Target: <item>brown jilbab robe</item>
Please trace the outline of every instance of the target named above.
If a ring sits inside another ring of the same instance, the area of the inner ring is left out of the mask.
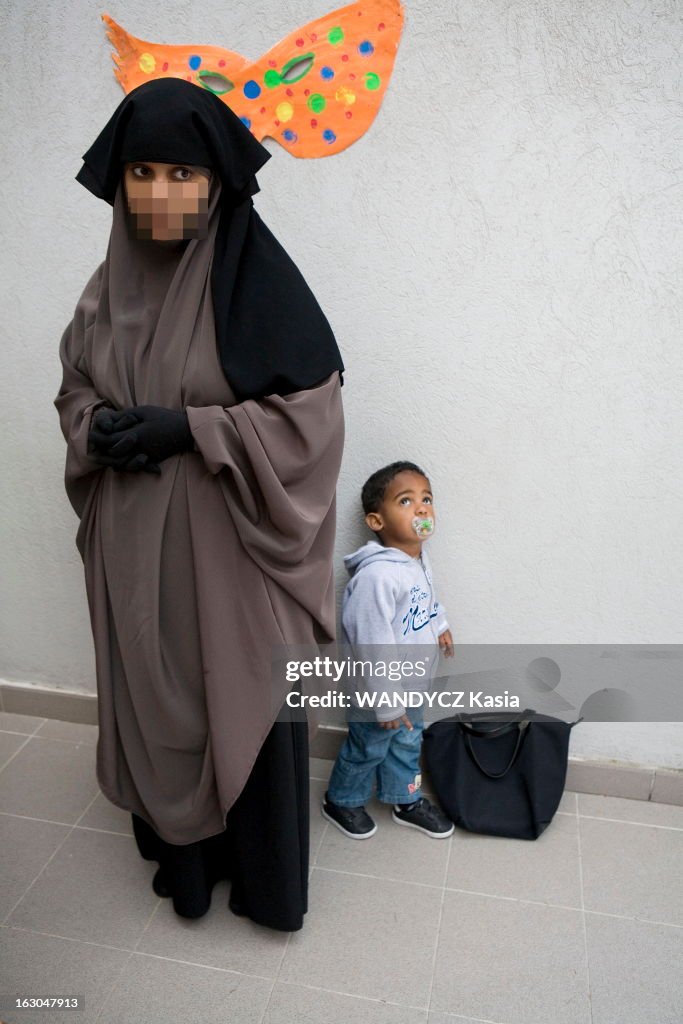
[[[154,889],[173,898],[177,913],[198,917],[208,909],[213,883],[222,876],[232,878],[230,908],[272,928],[300,929],[306,909],[308,865],[308,749],[305,723],[274,722],[288,687],[273,695],[270,664],[273,644],[313,642],[334,636],[334,598],[331,560],[335,526],[335,487],[344,443],[339,373],[304,391],[236,402],[217,353],[210,273],[221,185],[215,174],[211,183],[208,237],[169,245],[129,238],[122,185],[117,189],[108,255],[87,285],[61,343],[63,382],[56,403],[67,444],[66,489],[81,522],[76,539],[83,560],[96,657],[99,721],[97,776],[103,793],[115,804],[132,812],[139,852],[160,862]],[[120,410],[145,403],[187,412],[196,450],[163,460],[160,474],[119,472],[98,466],[87,452],[92,412],[106,404]]]

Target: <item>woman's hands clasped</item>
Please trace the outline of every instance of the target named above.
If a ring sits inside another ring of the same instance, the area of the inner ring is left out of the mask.
[[[90,457],[99,465],[112,468],[118,471],[161,473],[159,463],[172,455],[193,450],[194,443],[186,412],[148,405],[119,410],[104,408],[98,410],[93,419],[88,441]]]

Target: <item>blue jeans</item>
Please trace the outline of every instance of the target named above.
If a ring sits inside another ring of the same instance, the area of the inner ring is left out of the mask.
[[[377,782],[377,797],[381,802],[409,804],[421,797],[420,756],[423,727],[423,720],[411,718],[413,726],[412,732],[403,724],[396,730],[383,729],[375,722],[352,721],[348,722],[348,734],[335,763],[328,787],[327,797],[332,803],[348,807],[362,806],[371,798],[375,778]]]

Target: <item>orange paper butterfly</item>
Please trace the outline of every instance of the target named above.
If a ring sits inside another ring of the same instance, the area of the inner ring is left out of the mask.
[[[378,112],[391,75],[403,24],[403,10],[400,0],[360,0],[301,27],[279,42],[260,59],[252,63],[239,54],[214,46],[164,45],[152,43],[131,36],[108,15],[101,15],[108,27],[107,34],[117,51],[112,55],[116,68],[115,74],[126,93],[153,77],[185,78],[217,95],[239,116],[259,141],[267,136],[275,139],[297,157],[322,157],[342,151],[366,132]]]

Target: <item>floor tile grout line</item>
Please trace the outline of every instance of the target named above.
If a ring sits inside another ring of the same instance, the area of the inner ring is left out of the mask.
[[[81,938],[77,938],[56,933],[45,932],[38,929],[30,928],[9,922],[0,924],[0,928],[24,932],[50,938],[55,938],[60,940],[82,944],[127,953],[133,952],[130,948],[116,946],[111,944],[94,942],[94,941]]]
[[[264,1024],[272,999],[276,985],[278,982],[285,955],[290,943],[292,932],[289,932],[285,943],[283,949],[277,969],[273,978],[268,997],[264,1007],[263,1013],[259,1020],[259,1024]]]
[[[26,821],[33,821],[86,831],[92,831],[108,835],[113,835],[122,836],[128,838],[134,838],[133,834],[128,832],[122,832],[111,829],[107,829],[61,821],[51,819],[47,819],[26,815],[22,815],[15,812],[10,812],[0,811],[0,817],[11,817]],[[79,820],[84,816],[81,813]],[[85,814],[90,808],[86,808]]]
[[[580,907],[547,902],[542,900],[535,900],[526,898],[509,896],[475,890],[462,889],[450,886],[444,886],[431,883],[418,882],[387,876],[348,871],[336,868],[332,868],[317,864],[316,869],[322,871],[339,874],[370,879],[376,881],[387,881],[407,885],[438,890],[444,887],[445,891],[478,896],[493,899],[499,899],[513,902],[550,907],[556,909],[567,910],[579,913]]]
[[[667,825],[656,823],[637,821],[624,818],[613,818],[602,815],[596,815],[584,813],[578,809],[578,798],[576,801],[577,809],[573,811],[563,811],[559,810],[555,813],[555,817],[560,816],[565,816],[577,818],[580,817],[596,820],[607,821],[618,823],[635,825],[645,827],[652,827],[671,830],[672,831],[683,831],[683,826]],[[633,802],[637,804],[650,805],[658,806],[664,808],[677,808],[681,805],[664,803],[642,800],[634,800]],[[327,781],[315,777],[311,777],[311,781]],[[585,795],[591,796],[602,795],[590,793]],[[576,799],[582,794],[575,793],[574,795]],[[466,830],[462,829],[457,831],[466,834]],[[629,799],[624,797],[615,797],[615,799]]]
[[[546,907],[554,909],[569,911],[576,913],[581,913],[581,907],[554,903],[522,897],[514,897],[495,894],[446,886],[446,891],[492,899],[497,899],[529,905]]]
[[[430,1011],[449,1018],[455,1021],[464,1020],[469,1024],[471,1022],[475,1022],[475,1024],[508,1024],[508,1022],[500,1021],[495,1021],[492,1019],[467,1016],[454,1013],[447,1011],[440,1010],[438,1011]]]
[[[99,794],[99,791],[83,813],[79,817],[76,823],[61,821],[54,819],[47,819],[35,816],[0,810],[0,815],[61,825],[102,832],[107,834],[124,835],[133,838],[133,833],[78,824]],[[683,832],[683,826],[664,825],[652,822],[638,822],[617,818],[609,818],[604,816],[583,814],[579,813],[578,816],[588,820],[602,821],[611,823],[632,825],[640,827],[660,829],[666,831]],[[562,812],[558,811],[556,816],[578,817],[570,812]],[[316,851],[319,852],[321,843]]]
[[[131,956],[147,957],[166,962],[181,964],[185,966],[195,967],[220,973],[245,977],[253,978],[267,982],[272,980],[271,976],[262,975],[244,971],[239,971],[227,968],[223,968],[197,961],[191,961],[185,960],[175,957],[170,957],[141,950],[130,950]]]
[[[631,821],[626,819],[612,818],[597,815],[579,814],[579,817],[589,820],[601,821],[613,823],[630,825],[638,827],[653,828],[677,832],[683,832],[683,826],[660,825],[656,823]]]
[[[589,1019],[589,1024],[593,1024],[592,997],[587,931],[587,925],[585,909],[585,901],[583,873],[581,833],[581,824],[580,815],[577,818],[577,842],[580,898],[581,908],[581,917],[584,949]]]
[[[266,1004],[262,1015],[258,1024],[264,1024],[271,1004],[275,988],[279,980],[287,950],[289,946],[292,933],[290,932],[285,943]],[[313,872],[317,864],[317,859],[323,844],[324,839],[328,828],[328,823],[325,822],[312,863],[309,868],[308,875],[308,882],[309,888]]]
[[[145,933],[156,915],[162,903],[162,898],[158,897],[156,903],[140,933],[133,947],[132,952],[135,953],[139,952],[138,947],[143,938]]]
[[[70,739],[63,737],[58,737],[45,735],[38,733],[34,733],[28,738],[58,743],[69,744],[73,746],[91,747],[96,749],[97,743],[82,739]]]
[[[453,849],[453,841],[451,837],[447,840],[448,848],[441,889],[441,897],[437,922],[435,942],[430,975],[429,987],[427,997],[427,1013],[429,1017],[431,1010],[435,976],[440,940],[441,929],[446,892],[446,884],[448,880],[449,874],[450,861]]]
[[[388,876],[348,871],[336,868],[331,868],[319,864],[315,865],[316,870],[344,875],[354,877],[366,878],[375,881],[385,881],[408,885],[416,887],[440,890],[443,886],[436,884],[413,881]]]
[[[121,836],[131,839],[135,839],[133,833],[125,832],[121,832],[111,829],[106,829],[83,825],[74,825],[74,828],[83,831],[91,831],[103,834]]]
[[[51,855],[42,867],[38,874],[24,891],[20,897],[0,923],[5,924],[24,898],[25,898],[62,847],[66,843],[73,832],[78,822],[89,809],[97,798],[97,792],[87,805],[75,823],[70,826],[67,825],[68,830],[56,847]]]
[[[613,822],[666,829],[673,831],[683,831],[683,826],[664,825],[647,822],[638,822],[627,819],[616,818],[612,818],[600,815],[587,814],[580,811],[578,798],[582,795],[593,796],[598,796],[603,795],[590,793],[582,794],[573,791],[575,809],[572,811],[564,811],[558,810],[554,816],[567,816],[576,818],[581,817],[597,820],[609,821]],[[676,807],[679,805],[671,804],[666,804],[643,800],[633,802],[640,804],[649,804],[664,807]],[[311,775],[311,781],[317,781],[322,782],[329,781]],[[617,797],[614,799],[629,799],[624,797]]]
[[[260,1020],[259,1024],[264,1024],[269,1008],[271,1004],[275,988],[279,980],[287,950],[290,943],[292,933],[290,932],[284,947],[282,953],[269,995],[268,1000],[264,1008],[263,1014]],[[309,887],[314,870],[317,866],[317,860],[330,824],[326,821],[317,846],[314,858],[309,870],[308,877]]]
[[[10,917],[14,912],[22,901],[28,894],[59,851],[69,838],[73,831],[75,826],[65,826],[69,829],[66,834],[58,844],[51,855],[45,863],[39,872],[12,907],[8,913],[0,923],[3,924],[7,923]]]
[[[28,815],[24,815],[14,812],[0,811],[0,816],[16,818],[26,821],[25,820],[56,825],[69,828],[75,827],[75,823],[71,822],[60,821],[53,819],[46,819]]]
[[[96,801],[100,792],[98,784],[97,790],[92,798],[77,819],[74,823],[74,827],[83,827],[79,824]]]
[[[634,923],[647,924],[663,927],[678,929],[683,929],[683,923],[680,924],[637,916],[622,915],[608,912],[586,909],[583,913],[590,915],[634,922]]]
[[[114,972],[114,977],[111,986],[106,993],[103,999],[102,1004],[95,1018],[94,1024],[100,1020],[110,998],[116,989],[126,969],[130,964],[133,955],[133,951],[128,951],[128,956],[125,958],[118,971]]]
[[[300,981],[293,982],[287,981],[281,981],[280,984],[297,988],[303,988],[312,991],[343,996],[348,998],[355,999],[383,1006],[388,1006],[403,1009],[416,1010],[424,1013],[428,1012],[425,1006],[418,1006],[381,999],[347,991],[327,988],[320,986],[311,985]],[[498,1024],[498,1022],[491,1022],[491,1024]]]
[[[0,767],[0,776],[5,769],[24,748],[26,747],[32,736],[26,736],[25,740],[9,758]],[[22,733],[17,735],[23,735]]]
[[[121,970],[126,968],[133,956],[147,957],[161,961],[209,970],[219,973],[251,978],[264,981],[280,980],[247,971],[239,971],[218,967],[198,961],[185,960],[174,957],[169,957],[142,950],[132,949],[54,933],[44,932],[15,925],[9,924],[0,926],[8,930],[19,931],[68,942],[81,944],[128,954]],[[380,1005],[429,1013],[428,1007],[374,998],[357,993],[311,985],[300,981],[292,982],[284,980],[279,982],[283,985],[342,996]],[[431,1011],[442,1013],[455,1019],[474,1020],[483,1024],[505,1024],[505,1022],[479,1018],[466,1017],[446,1011]],[[113,990],[113,986],[105,998],[105,1003]]]
[[[317,866],[318,858],[320,853],[326,836],[329,828],[329,823],[325,822],[321,835],[320,839],[317,846],[313,860],[312,867]]]
[[[34,736],[39,728],[41,728],[49,719],[44,718],[40,718],[40,720],[31,733],[23,733],[20,730],[18,734],[32,736]],[[15,734],[16,730],[11,730],[0,730],[0,732],[11,732]],[[5,712],[3,713],[9,714],[13,712]],[[32,715],[27,717],[33,717]],[[1,707],[0,711],[2,711]]]
[[[77,943],[129,954],[133,956],[143,956],[188,966],[197,967],[224,973],[255,978],[259,980],[268,981],[273,979],[269,976],[243,971],[239,971],[218,967],[198,961],[183,960],[176,957],[169,957],[142,950],[138,950],[128,947],[112,945],[55,933],[45,932],[11,924],[0,925],[0,929],[14,930],[73,943]]]
[[[0,729],[0,735],[8,734],[9,735],[18,735],[23,736],[27,738],[32,738],[35,734],[34,732],[30,733],[25,732],[21,730],[14,729]]]
[[[66,835],[33,881],[22,894],[2,921],[0,926],[19,927],[8,922],[8,918],[35,883],[53,858],[69,837],[76,829],[120,836],[129,839],[135,838],[129,834],[114,832],[62,822],[55,822],[48,819],[35,819],[0,811],[0,816],[15,817],[58,825],[68,830]],[[582,908],[569,905],[521,897],[509,896],[488,892],[444,886],[445,891],[531,905],[545,906],[550,908],[577,912],[582,912]],[[386,881],[432,889],[439,889],[443,887],[432,883],[417,882],[381,875],[347,871],[318,864],[317,859],[324,839],[325,831],[318,845],[315,863],[311,866],[321,871],[356,877],[362,877],[377,881]],[[634,915],[618,914],[585,908],[583,912],[617,919],[634,921],[675,928],[682,928],[683,924],[658,920]],[[87,813],[91,802],[82,814]],[[95,945],[107,945],[101,943]]]

